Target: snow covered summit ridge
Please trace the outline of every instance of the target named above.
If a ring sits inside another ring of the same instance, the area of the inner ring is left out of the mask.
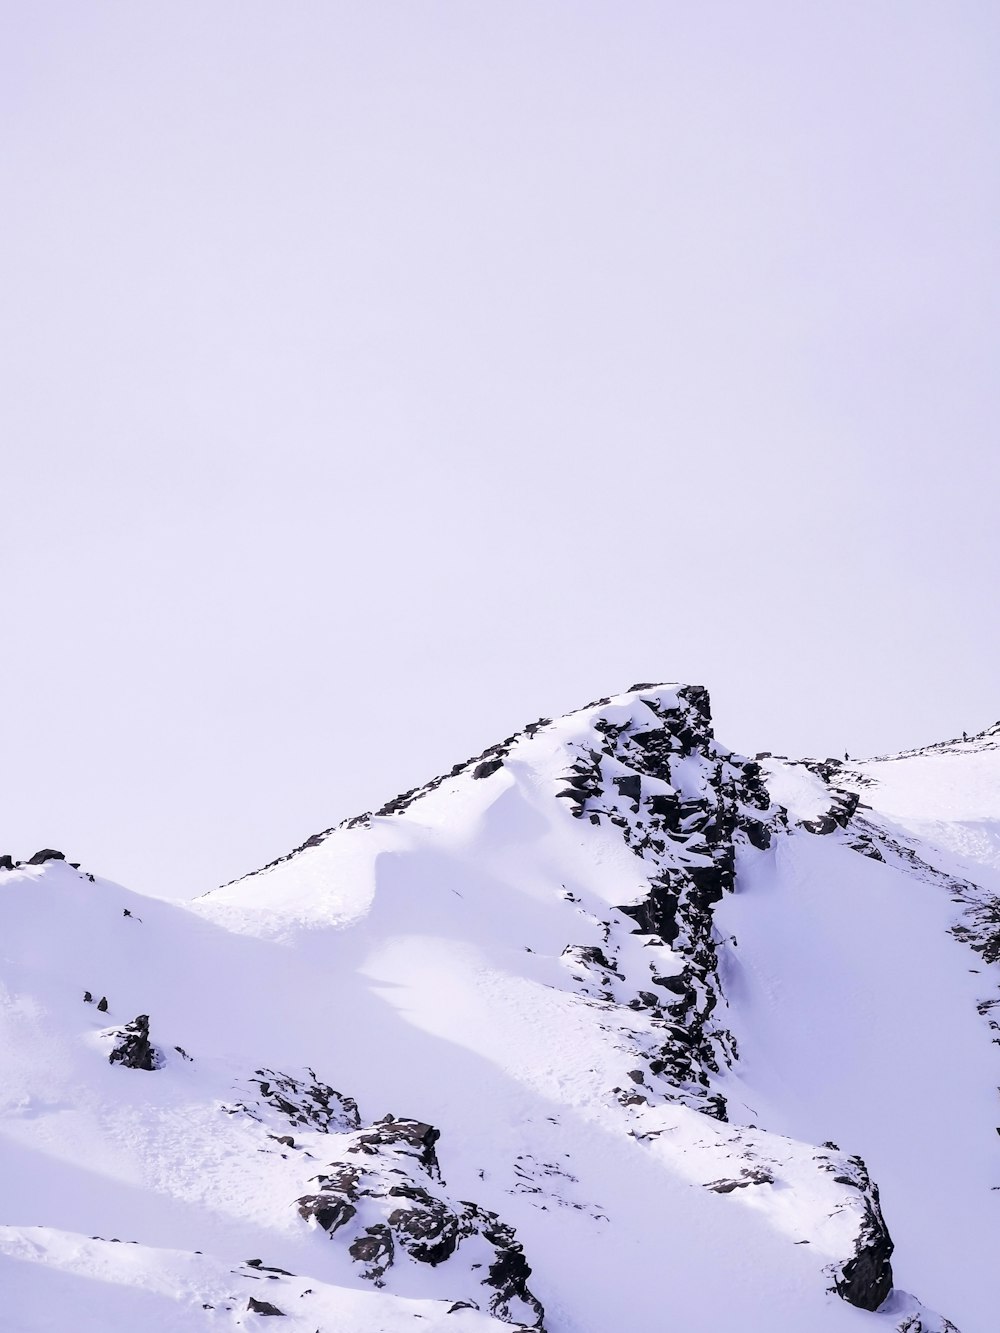
[[[868,1328],[928,1333],[955,1327],[906,1293],[913,1286],[968,1333],[986,1333],[1000,1298],[990,1238],[996,1234],[997,1172],[991,891],[969,848],[961,876],[941,849],[882,808],[888,779],[878,766],[742,758],[714,740],[707,693],[699,686],[640,686],[557,720],[542,719],[443,776],[315,838],[266,868],[183,907],[145,899],[54,861],[0,875],[0,925],[8,942],[0,1045],[13,1074],[0,1102],[0,1145],[13,1182],[8,1232],[0,1237],[24,1329],[55,1326],[42,1274],[102,1274],[92,1328],[256,1328],[270,1305],[302,1329],[546,1328],[549,1333],[659,1332],[675,1325],[706,1333]],[[1000,755],[988,748],[977,756],[950,755],[954,809],[1000,802]],[[926,787],[916,757],[893,760],[896,805]],[[109,1241],[66,1239],[69,1232],[139,1241],[122,1264]],[[141,1297],[150,1312],[117,1315]],[[947,1052],[946,1076],[928,1052]]]

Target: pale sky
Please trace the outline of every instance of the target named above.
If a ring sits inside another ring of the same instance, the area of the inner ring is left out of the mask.
[[[136,889],[184,897],[256,867],[322,828],[432,776],[526,723],[644,680],[691,680],[711,688],[720,739],[739,750],[866,754],[977,730],[1000,717],[996,599],[1000,316],[1000,10],[994,0],[662,3],[522,0],[8,2],[0,5],[0,365],[1,850],[22,857],[47,844]]]

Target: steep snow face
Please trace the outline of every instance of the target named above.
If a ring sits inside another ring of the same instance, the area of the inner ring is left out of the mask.
[[[966,741],[953,741],[896,756],[846,766],[841,785],[859,791],[862,802],[872,807],[883,826],[913,837],[930,851],[934,865],[960,877],[964,876],[993,891],[1000,891],[1000,723]]]
[[[905,1293],[911,1287],[970,1333],[987,1333],[1000,1302],[987,1242],[996,1235],[995,1047],[981,1005],[993,965],[948,931],[961,913],[988,911],[977,885],[938,871],[868,804],[875,779],[860,766],[744,760],[715,742],[704,689],[645,685],[556,721],[542,719],[443,777],[321,835],[265,869],[183,907],[145,899],[52,860],[0,874],[3,951],[0,1046],[9,1075],[0,1091],[0,1156],[7,1201],[0,1250],[21,1328],[57,1327],[53,1303],[80,1290],[81,1328],[256,1328],[267,1302],[304,1329],[546,1328],[550,1333],[863,1329],[933,1333],[951,1326]]]
[[[1000,838],[1000,725],[976,737],[861,763],[762,761],[770,791],[786,804],[791,834],[775,844],[773,866],[764,857],[743,863],[738,896],[723,904],[715,920],[741,942],[724,977],[742,1057],[738,1072],[751,1086],[760,1118],[774,1128],[812,1141],[828,1135],[861,1152],[880,1190],[895,1248],[895,1279],[947,1311],[963,1329],[990,1328],[1000,1305],[1000,1274],[994,1257],[1000,1228],[1000,1164],[997,1152],[997,1023],[1000,904],[995,894]],[[826,821],[833,825],[832,837],[802,837]]]

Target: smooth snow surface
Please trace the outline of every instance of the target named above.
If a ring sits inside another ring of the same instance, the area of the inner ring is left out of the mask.
[[[935,1309],[966,1333],[993,1333],[1000,1308],[997,1050],[983,1003],[996,996],[998,968],[948,932],[961,916],[949,875],[989,887],[1000,866],[1000,754],[988,737],[948,752],[844,766],[830,779],[800,765],[767,760],[760,818],[773,830],[768,848],[736,833],[736,890],[713,906],[719,999],[704,1028],[718,1068],[685,1083],[649,1071],[666,1029],[662,1006],[635,999],[683,974],[686,937],[667,943],[620,911],[649,893],[651,859],[680,873],[711,863],[683,819],[739,761],[710,740],[673,747],[667,781],[644,770],[634,804],[621,743],[600,754],[605,792],[580,803],[561,798],[570,766],[616,736],[669,725],[684,697],[664,686],[633,691],[507,741],[483,777],[467,766],[392,812],[351,822],[271,867],[183,906],[146,898],[57,862],[0,873],[0,1181],[0,1317],[5,1333],[68,1328],[93,1333],[271,1327],[246,1307],[252,1296],[280,1306],[288,1329],[327,1333],[510,1329],[490,1308],[470,1240],[434,1267],[398,1253],[381,1289],[364,1280],[341,1238],[303,1221],[294,1205],[349,1141],[343,1128],[288,1127],[244,1113],[256,1070],[314,1075],[358,1103],[363,1126],[390,1112],[434,1125],[446,1194],[496,1212],[522,1243],[548,1333],[807,1333],[945,1329]],[[865,1198],[849,1156],[864,1158],[894,1241],[895,1290],[877,1313],[852,1307],[831,1289],[858,1236]],[[108,1063],[119,1028],[144,1013],[165,1066],[152,1072]],[[636,851],[648,801],[681,799],[680,834]],[[849,789],[868,807],[825,836],[800,827],[840,807]],[[727,1122],[705,1113],[707,1094],[725,1098]],[[286,1275],[246,1267],[254,1257]]]

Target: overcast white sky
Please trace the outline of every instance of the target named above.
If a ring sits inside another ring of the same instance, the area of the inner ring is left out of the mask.
[[[315,831],[423,780],[533,719],[646,680],[695,680],[711,688],[720,738],[741,750],[867,753],[978,729],[999,717],[997,582],[1000,11],[995,0],[661,3],[573,0],[30,2],[0,9],[2,352],[0,853],[53,845],[138,889],[187,895],[255,867]]]

